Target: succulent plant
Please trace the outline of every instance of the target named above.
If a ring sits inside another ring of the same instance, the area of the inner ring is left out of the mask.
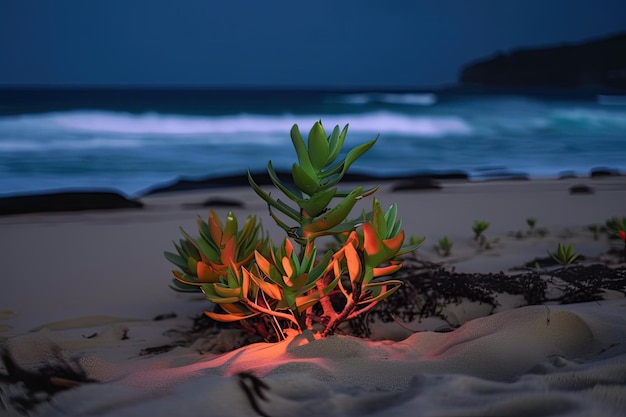
[[[439,239],[438,243],[434,247],[437,253],[441,256],[445,257],[450,256],[453,243],[447,236],[442,237],[444,238]]]
[[[555,252],[547,252],[551,257],[561,265],[568,265],[574,262],[578,257],[579,259],[580,254],[575,252],[573,244],[568,245],[566,246],[558,242],[557,251]]]
[[[207,316],[219,321],[235,322],[244,327],[257,331],[267,340],[284,338],[288,328],[298,331],[321,324],[318,338],[332,334],[342,321],[351,319],[367,311],[390,295],[401,285],[403,281],[381,278],[399,271],[402,266],[400,256],[418,248],[424,240],[412,238],[408,245],[404,245],[405,238],[395,203],[384,213],[377,198],[373,199],[372,210],[356,219],[347,220],[357,201],[374,193],[378,187],[367,190],[360,186],[348,191],[340,191],[337,185],[354,162],[375,144],[376,139],[353,148],[337,162],[349,127],[340,130],[337,125],[328,137],[320,121],[316,122],[309,133],[306,144],[296,124],[290,132],[298,161],[292,165],[292,184],[279,179],[270,161],[267,168],[272,183],[291,203],[274,198],[257,184],[249,172],[248,177],[252,189],[267,203],[270,217],[288,234],[280,246],[274,247],[255,218],[249,216],[240,231],[235,215],[229,212],[224,227],[217,215],[211,210],[208,224],[198,219],[199,238],[193,238],[181,229],[185,239],[176,244],[177,254],[166,252],[165,256],[181,270],[173,271],[175,287],[181,290],[201,290],[208,300],[221,307],[221,311],[206,311]],[[315,243],[319,237],[333,235],[341,245],[334,251],[330,250],[320,257]],[[335,204],[331,205],[333,199],[341,199]],[[293,242],[299,245],[298,251]]]
[[[196,221],[199,233],[199,238],[193,238],[181,228],[181,232],[185,239],[180,239],[178,244],[174,243],[177,253],[165,252],[165,257],[181,269],[172,271],[174,278],[174,288],[181,291],[200,291],[200,286],[205,283],[219,282],[220,277],[226,277],[229,267],[233,264],[238,267],[248,263],[253,259],[255,250],[262,250],[268,245],[269,237],[264,235],[262,227],[255,216],[248,216],[240,231],[237,218],[232,212],[228,212],[224,226],[219,216],[211,209],[207,223],[198,216]]]

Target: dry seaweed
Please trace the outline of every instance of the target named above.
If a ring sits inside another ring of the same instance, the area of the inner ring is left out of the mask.
[[[385,302],[377,306],[365,317],[357,318],[350,323],[353,332],[362,337],[368,337],[370,333],[370,326],[376,322],[390,323],[399,320],[405,323],[429,317],[436,317],[447,320],[442,311],[446,305],[457,305],[466,300],[491,306],[491,312],[499,306],[496,295],[503,293],[523,296],[526,305],[536,305],[548,302],[554,302],[562,304],[602,300],[604,290],[618,291],[626,295],[626,268],[611,268],[603,264],[578,264],[551,270],[536,269],[512,273],[459,273],[442,265],[421,261],[416,258],[411,258],[406,261],[401,273],[393,278],[404,280],[404,285]],[[548,295],[548,287],[557,288],[559,296],[550,298]]]
[[[16,362],[8,349],[3,349],[0,355],[7,374],[0,373],[0,396],[2,400],[2,405],[6,410],[9,405],[19,412],[25,414],[43,402],[49,401],[58,392],[77,387],[85,383],[93,383],[98,381],[89,378],[79,363],[72,359],[68,359],[57,353],[55,358],[47,362],[42,366],[34,370],[26,370]],[[15,386],[19,387],[19,393],[4,398],[4,394],[9,386]]]

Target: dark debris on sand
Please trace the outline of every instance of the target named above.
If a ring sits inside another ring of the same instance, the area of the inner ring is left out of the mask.
[[[8,349],[3,349],[0,353],[5,372],[0,372],[0,410],[8,411],[10,407],[22,414],[26,414],[40,404],[49,400],[59,392],[77,387],[83,384],[98,382],[89,378],[78,362],[71,359],[67,359],[58,354],[56,358],[33,370],[23,368],[14,359]]]
[[[351,327],[355,334],[367,338],[370,334],[370,326],[376,321],[390,323],[399,320],[405,323],[430,317],[437,317],[446,320],[442,313],[444,306],[458,304],[465,300],[490,305],[492,313],[499,305],[496,295],[504,293],[523,296],[526,305],[536,305],[549,302],[563,304],[603,300],[603,291],[608,290],[622,292],[626,297],[626,268],[613,268],[601,263],[573,265],[551,269],[528,269],[512,273],[459,273],[443,265],[421,261],[415,258],[409,258],[404,263],[402,270],[393,278],[403,280],[405,285],[401,286],[387,301],[376,306],[368,315],[359,317],[351,322]]]
[[[436,317],[448,321],[442,312],[446,306],[459,304],[467,300],[490,306],[493,313],[499,306],[498,294],[519,295],[525,305],[539,305],[545,303],[575,303],[601,300],[605,290],[613,290],[626,295],[626,268],[612,268],[602,263],[592,263],[576,264],[565,267],[556,267],[549,259],[532,261],[522,268],[506,273],[460,273],[445,265],[410,257],[405,259],[403,269],[392,277],[405,283],[389,299],[378,304],[372,311],[351,321],[346,331],[355,336],[367,337],[371,335],[370,326],[376,322],[390,323],[397,322],[409,323],[431,317]],[[139,355],[151,355],[168,352],[176,347],[187,347],[198,346],[198,340],[203,347],[199,352],[223,353],[251,343],[263,341],[261,336],[245,330],[231,323],[219,323],[202,314],[194,318],[190,328],[170,330],[167,334],[178,340],[170,344],[144,349]],[[212,343],[210,339],[217,339],[225,331],[238,331],[241,335],[235,345],[226,346],[222,343]],[[450,323],[448,330],[458,326]]]

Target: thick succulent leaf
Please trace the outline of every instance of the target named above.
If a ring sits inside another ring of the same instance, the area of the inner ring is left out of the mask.
[[[280,204],[275,200],[271,198],[269,194],[262,190],[254,181],[252,177],[250,172],[248,172],[248,179],[251,186],[256,193],[260,197],[264,200],[272,207],[277,209],[294,220],[300,223],[300,215],[294,215],[294,210],[290,208],[291,209],[286,209]]]
[[[201,258],[200,253],[198,249],[193,243],[192,241],[184,240],[180,239],[181,244],[181,248],[184,252],[186,258],[190,256],[198,260]],[[181,253],[182,257],[183,253]]]
[[[420,238],[418,242],[416,243],[404,246],[398,251],[397,256],[406,254],[414,251],[424,244],[425,238]]]
[[[280,199],[277,199],[276,201],[278,205],[282,208],[281,212],[288,214],[285,212],[290,212],[289,217],[292,218],[296,217],[300,220],[300,213],[296,210],[284,202]]]
[[[405,235],[404,231],[402,229],[398,234],[387,239],[383,240],[383,243],[386,248],[391,251],[394,255],[398,253],[398,252],[401,248],[404,241]]]
[[[363,290],[371,291],[371,296],[361,301],[357,304],[367,304],[376,303],[385,299],[392,295],[399,287],[403,285],[403,282],[398,280],[387,280],[389,281],[371,283],[366,286]]]
[[[304,141],[300,133],[298,126],[294,124],[291,130],[290,135],[298,158],[298,162],[303,169],[311,174],[314,174],[314,170],[310,160],[306,146]]]
[[[205,311],[204,314],[210,318],[216,321],[225,322],[233,322],[248,319],[255,316],[259,314],[258,312],[253,313],[248,315],[228,314],[221,313],[217,313]]]
[[[397,204],[392,204],[384,215],[386,223],[387,236],[393,236],[399,232],[399,228],[394,234],[394,230],[398,224],[397,217]]]
[[[207,264],[203,262],[198,262],[197,264],[196,273],[200,282],[209,283],[218,282],[220,275],[218,271]]]
[[[233,288],[225,287],[220,285],[216,285],[213,287],[216,295],[223,298],[229,298],[236,297],[238,300],[241,296],[242,292],[242,288]]]
[[[281,190],[288,198],[295,202],[299,204],[303,199],[300,190],[294,189],[284,184],[279,178],[273,167],[272,163],[268,161],[268,166],[267,170],[271,180],[275,186]]]
[[[375,193],[380,187],[380,185],[376,185],[376,186],[366,190],[362,191],[361,195],[362,199],[363,197],[367,197]],[[344,197],[348,195],[352,191],[340,191],[342,192],[337,192],[336,197]]]
[[[250,274],[250,277],[252,280],[260,289],[264,293],[270,298],[274,300],[283,300],[283,294],[278,284],[268,282],[261,278],[256,276],[255,274]]]
[[[377,198],[373,198],[372,220],[372,224],[376,231],[378,236],[384,239],[388,236],[387,233],[387,225],[385,217],[385,213],[381,209],[380,203]]]
[[[210,260],[214,262],[219,262],[219,254],[208,242],[201,238],[197,239],[193,238],[184,231],[181,227],[180,230],[183,235],[187,240],[190,243],[195,247],[204,258]]]
[[[186,269],[187,267],[187,261],[184,260],[181,256],[165,251],[164,254],[165,258],[169,261],[177,266],[182,269]]]
[[[297,188],[304,193],[308,195],[312,195],[319,190],[320,186],[315,173],[310,174],[299,165],[294,163],[292,166],[292,177]]]
[[[198,215],[196,219],[196,221],[197,227],[201,237],[207,241],[211,241],[212,239],[208,224]]]
[[[337,188],[333,188],[328,190],[322,190],[315,193],[308,199],[304,199],[299,201],[298,203],[301,209],[302,209],[311,217],[315,217],[322,213],[323,210],[326,209],[329,204],[336,195]]]
[[[182,283],[184,283],[190,285],[201,285],[200,281],[199,281],[197,276],[181,272],[176,270],[171,270],[172,273],[175,278],[176,279]]]
[[[321,215],[313,222],[303,228],[304,236],[308,237],[311,233],[315,233],[320,231],[327,230],[336,226],[345,220],[360,197],[363,188],[359,186],[352,191],[345,199],[341,201],[334,207]]]
[[[207,241],[212,241],[219,245],[221,243],[223,232],[223,228],[221,220],[217,213],[211,209],[210,212],[208,225],[210,233],[212,239]]]
[[[319,172],[326,166],[329,155],[329,143],[322,125],[319,121],[315,122],[308,135],[308,149],[309,159],[316,172]]]
[[[331,135],[329,139],[329,149],[330,153],[327,161],[327,165],[333,163],[336,159],[340,153],[343,146],[348,129],[348,125],[345,125],[343,129],[340,134],[339,126],[335,126]]]
[[[256,250],[254,254],[255,258],[256,264],[261,271],[267,276],[271,275],[270,274],[270,265],[271,267],[270,261],[265,258],[262,254],[257,251]]]
[[[341,171],[337,177],[332,179],[326,186],[330,186],[334,185],[340,181],[353,163],[361,156],[371,148],[376,142],[378,137],[371,141],[357,146],[349,151],[346,156],[343,162]]]
[[[232,211],[229,211],[226,217],[225,225],[220,244],[223,245],[232,238],[237,236],[238,230],[238,223],[237,219],[235,215]]]
[[[316,292],[296,297],[295,302],[296,307],[298,312],[302,313],[312,306],[318,303],[320,299],[320,294]]]
[[[175,279],[171,283],[170,288],[176,291],[181,292],[189,293],[194,292],[192,293],[200,292],[201,290],[199,286],[197,286],[186,284]]]
[[[362,277],[362,264],[361,259],[355,247],[351,244],[344,245],[344,254],[347,265],[350,282],[354,286],[361,281]]]
[[[400,263],[396,263],[398,264],[393,264],[383,267],[377,267],[373,268],[373,278],[375,278],[383,276],[392,274],[397,272],[402,268],[402,264]]]
[[[322,236],[326,236],[342,234],[354,230],[356,225],[362,222],[362,220],[353,220],[355,221],[344,222],[336,226],[329,229],[323,230],[316,232],[312,232],[307,235],[309,240],[313,240]]]
[[[191,274],[195,274],[197,271],[197,267],[198,261],[192,257],[188,257],[187,260],[187,266],[186,270],[184,269],[183,269],[186,273]]]
[[[319,261],[311,270],[309,274],[309,282],[314,282],[321,278],[325,274],[329,267],[331,259],[333,255],[333,251],[329,250],[324,255]]]
[[[404,231],[402,231],[396,236],[392,238],[384,240],[380,239],[372,225],[368,222],[362,224],[364,240],[364,247],[366,254],[366,264],[371,267],[376,267],[384,262],[390,260],[395,256],[400,248],[404,239]]]

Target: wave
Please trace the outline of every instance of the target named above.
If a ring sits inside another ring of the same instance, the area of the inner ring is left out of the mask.
[[[396,104],[414,106],[430,106],[435,104],[438,98],[436,94],[432,93],[357,93],[352,94],[345,94],[335,99],[336,102],[347,104],[364,105],[374,103]]]
[[[251,114],[243,114],[224,116],[195,116],[153,113],[137,114],[103,111],[75,111],[68,112],[0,118],[0,132],[10,132],[19,131],[23,133],[44,131],[84,132],[135,135],[229,135],[264,134],[288,134],[294,122],[300,126],[310,126],[316,121],[321,119],[328,130],[335,125],[344,126],[348,120],[352,132],[426,136],[463,135],[471,133],[471,127],[458,116],[420,116],[382,111],[365,113],[326,115],[321,116],[288,114],[271,116]]]
[[[592,107],[574,104],[549,106],[529,101],[498,101],[473,102],[461,108],[441,103],[423,110],[400,111],[380,110],[319,115],[305,114],[285,114],[269,115],[244,113],[223,116],[152,113],[137,114],[122,112],[94,110],[72,111],[0,117],[0,152],[41,152],[46,150],[81,149],[120,149],[153,146],[164,148],[185,145],[200,145],[282,147],[289,141],[289,132],[294,122],[302,128],[304,137],[315,121],[322,119],[327,131],[336,125],[344,126],[348,122],[355,141],[362,141],[364,136],[401,137],[405,139],[470,137],[504,139],[508,137],[552,135],[577,135],[581,133],[614,137],[626,131],[626,109],[615,106]]]

